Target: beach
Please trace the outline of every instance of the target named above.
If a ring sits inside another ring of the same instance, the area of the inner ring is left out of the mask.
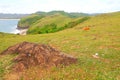
[[[27,30],[29,29],[19,29],[20,32],[18,33],[21,35],[26,35],[27,34]]]

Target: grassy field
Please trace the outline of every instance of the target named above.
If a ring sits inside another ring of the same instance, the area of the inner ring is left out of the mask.
[[[12,60],[16,55],[10,55],[0,56],[0,79],[5,78],[3,79],[10,80],[15,80],[18,78],[21,80],[120,80],[120,22],[119,24],[120,18],[120,12],[116,12],[118,13],[105,14],[91,17],[90,19],[84,22],[79,24],[73,28],[71,28],[61,31],[54,33],[44,34],[28,35],[24,36],[8,34],[4,34],[0,33],[0,52],[4,50],[8,47],[17,43],[25,41],[46,44],[50,45],[60,50],[77,58],[78,58],[78,63],[76,64],[61,68],[57,68],[55,67],[45,70],[47,69],[42,69],[38,66],[30,68],[22,73],[10,73],[9,67],[13,65]],[[90,27],[90,30],[86,31],[85,32],[82,28],[87,26]],[[97,53],[99,57],[98,59],[94,58],[93,55]]]

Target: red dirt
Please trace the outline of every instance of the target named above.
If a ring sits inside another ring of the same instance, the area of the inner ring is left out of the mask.
[[[88,27],[83,27],[84,32],[85,31],[90,30],[90,28]]]
[[[43,67],[57,66],[62,65],[69,65],[77,62],[77,59],[71,56],[69,56],[62,53],[64,52],[59,51],[54,48],[51,47],[47,45],[42,44],[38,44],[27,42],[23,42],[21,43],[20,43],[10,47],[1,53],[2,55],[7,54],[18,54],[17,57],[15,57],[13,61],[14,61],[15,65],[12,66],[13,70],[18,71],[23,71],[24,69],[28,69],[29,67],[39,65]]]

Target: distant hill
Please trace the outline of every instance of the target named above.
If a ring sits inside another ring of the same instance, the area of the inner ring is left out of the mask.
[[[0,19],[19,19],[28,15],[30,14],[8,14],[0,13]]]
[[[44,12],[40,12],[42,11],[38,12],[40,11],[36,12],[35,14],[45,15],[49,15],[60,14],[73,18],[81,17],[85,16],[89,16],[90,15],[86,13],[82,13],[74,12],[70,13],[63,11],[56,11]]]
[[[87,20],[88,20],[89,23],[89,20],[87,19],[93,20],[95,16],[95,20],[93,22],[92,20],[92,25],[91,24],[85,25],[82,26],[95,26],[96,24],[94,23],[98,23],[101,22],[101,24],[104,24],[105,20],[104,22],[105,19],[120,13],[120,12],[106,13],[100,14],[102,13],[97,14],[99,13],[92,14],[80,13],[70,13],[62,11],[51,11],[49,12],[37,12],[35,13],[22,18],[21,19],[18,24],[18,29],[21,29],[28,28],[28,29],[27,33],[30,34],[37,34],[50,33],[60,31],[65,29],[74,27],[78,25],[79,27],[79,23],[81,26],[81,23]],[[98,20],[102,20],[103,21],[98,21]]]
[[[79,23],[79,18],[86,17],[90,16],[88,15],[90,14],[82,13],[70,13],[62,11],[52,11],[50,12],[37,12],[28,16],[21,18],[21,19],[18,24],[18,29],[20,29],[29,28],[28,33],[45,33],[54,32],[65,29],[69,26],[67,25],[70,24],[69,27],[71,26],[72,28],[72,25],[79,24],[73,21],[76,20],[78,20]],[[52,29],[54,25],[54,27],[55,31],[51,31],[51,27]],[[49,28],[49,32],[48,30]]]

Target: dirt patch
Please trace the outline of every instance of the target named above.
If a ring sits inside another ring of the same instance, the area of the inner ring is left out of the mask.
[[[85,31],[90,30],[90,28],[88,27],[83,27],[84,32]]]
[[[42,44],[38,44],[27,42],[24,42],[20,43],[10,47],[1,53],[2,55],[7,54],[18,54],[18,56],[13,60],[15,64],[12,68],[14,69],[12,70],[19,71],[24,71],[22,70],[27,69],[31,67],[32,66],[41,65],[39,66],[47,67],[54,66],[65,65],[69,65],[77,62],[77,59],[71,56],[63,54],[63,52],[59,51],[54,48],[47,45]]]

